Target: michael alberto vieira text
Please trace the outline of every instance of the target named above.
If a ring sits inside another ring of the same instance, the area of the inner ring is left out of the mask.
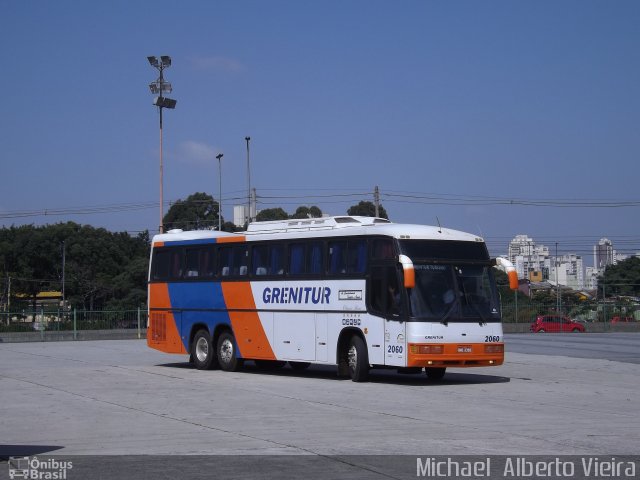
[[[611,457],[605,459],[596,457],[587,457],[567,459],[564,460],[558,457],[551,460],[530,460],[524,457],[505,457],[504,462],[504,467],[501,472],[503,477],[555,478],[564,477],[573,477],[577,474],[586,477],[609,478],[635,478],[636,472],[636,461],[621,460]],[[439,459],[430,456],[425,459],[417,457],[417,476],[426,477],[470,478],[491,477],[491,458],[487,457],[481,460],[467,461],[455,460],[450,457]]]

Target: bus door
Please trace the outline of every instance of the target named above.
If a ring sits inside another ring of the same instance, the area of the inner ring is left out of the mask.
[[[369,289],[369,302],[371,313],[384,318],[384,351],[385,365],[400,366],[406,366],[406,310],[404,306],[404,300],[403,289],[399,281],[398,268],[394,265],[371,266],[371,283]]]

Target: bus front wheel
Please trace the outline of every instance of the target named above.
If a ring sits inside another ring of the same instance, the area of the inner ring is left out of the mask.
[[[365,381],[368,377],[369,371],[368,354],[366,345],[362,338],[356,335],[351,338],[347,354],[347,360],[349,372],[352,381],[357,382]]]
[[[206,370],[218,367],[217,360],[213,347],[209,333],[207,330],[199,330],[194,337],[191,346],[190,360],[192,359],[195,367],[200,370]]]
[[[237,357],[236,345],[234,337],[230,332],[224,332],[218,337],[217,348],[217,355],[220,368],[225,371],[238,371],[242,366],[242,360]]]

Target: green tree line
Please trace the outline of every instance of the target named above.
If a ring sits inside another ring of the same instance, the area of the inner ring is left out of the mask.
[[[63,275],[63,253],[64,261],[65,294],[68,305],[86,309],[105,309],[136,308],[146,302],[146,282],[149,253],[149,233],[144,232],[134,237],[125,232],[110,232],[105,229],[68,222],[43,226],[27,225],[0,229],[0,267],[4,286],[3,295],[5,302],[10,286],[13,305],[29,303],[34,307],[37,294],[45,290],[61,291]]]

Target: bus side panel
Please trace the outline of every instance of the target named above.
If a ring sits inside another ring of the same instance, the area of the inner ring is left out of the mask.
[[[229,316],[240,355],[245,358],[276,360],[276,357],[272,348],[266,331],[257,312],[250,282],[222,282],[222,290],[226,306],[229,310]],[[270,315],[265,315],[265,321],[269,322]]]
[[[176,323],[172,309],[168,283],[153,283],[149,285],[149,307],[150,311],[149,326],[147,333],[147,343],[149,347],[168,353],[187,353],[181,340],[179,331],[179,327]]]
[[[216,282],[185,282],[170,284],[169,289],[172,307],[181,312],[179,324],[177,314],[174,314],[185,350],[189,348],[189,339],[194,325],[205,324],[211,335],[219,324],[230,325],[230,317],[227,311],[221,286]]]

